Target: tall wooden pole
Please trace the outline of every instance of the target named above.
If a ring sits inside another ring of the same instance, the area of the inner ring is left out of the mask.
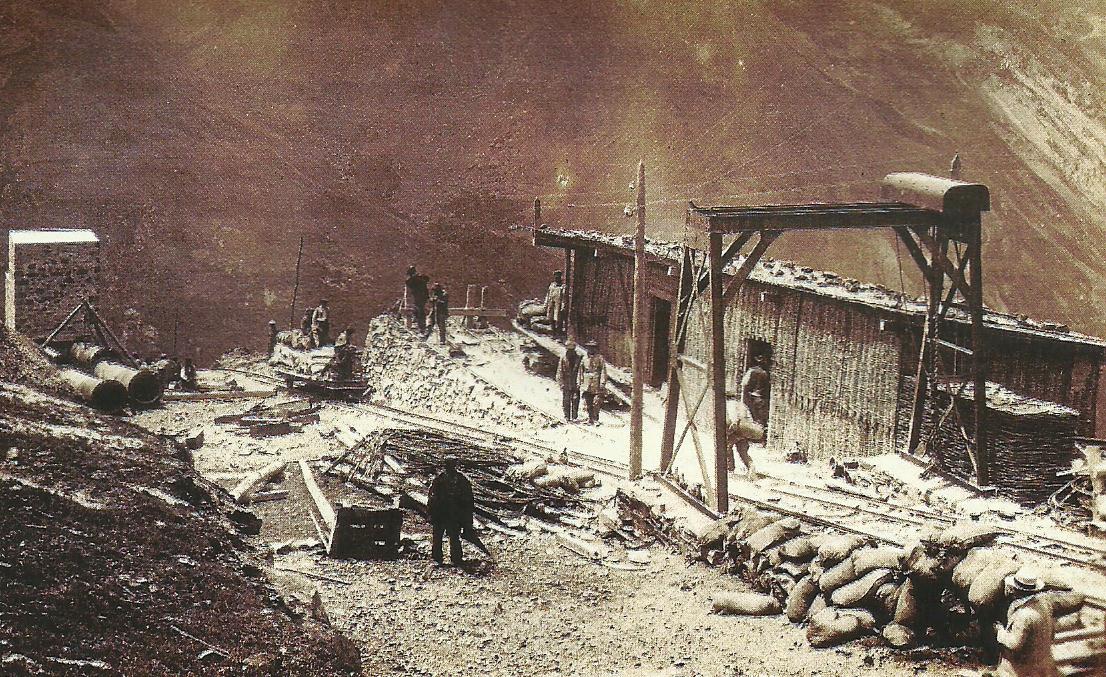
[[[974,441],[977,476],[977,481],[981,487],[990,484],[990,456],[987,437],[987,406],[986,389],[988,366],[987,348],[983,325],[984,317],[982,289],[982,236],[980,223],[974,223],[972,255],[970,262],[970,290],[972,298],[968,299],[971,317],[972,360],[972,373],[974,392],[975,437]]]
[[[638,164],[635,248],[633,326],[632,330],[634,347],[632,362],[633,375],[631,409],[630,466],[629,474],[631,479],[636,479],[642,476],[643,437],[643,391],[646,354],[647,327],[645,301],[645,165],[643,159]]]
[[[534,203],[534,217],[533,226],[535,230],[539,229],[541,226],[541,204],[539,198],[535,198]]]
[[[304,238],[301,234],[295,272],[295,278],[294,287],[290,310],[289,329],[295,328],[295,315],[300,277],[300,272],[304,242]]]
[[[725,310],[723,296],[722,261],[722,234],[711,232],[709,250],[711,314],[711,382],[713,393],[713,423],[715,462],[715,482],[716,510],[721,513],[728,513],[728,453],[726,415],[726,377],[724,331]]]

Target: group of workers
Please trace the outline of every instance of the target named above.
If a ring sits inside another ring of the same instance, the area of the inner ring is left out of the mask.
[[[192,358],[184,358],[170,357],[163,353],[150,366],[156,372],[161,383],[162,389],[168,389],[172,384],[176,384],[179,389],[187,391],[198,391],[198,378],[197,369]]]
[[[412,265],[408,268],[405,282],[406,294],[406,302],[412,317],[413,324],[424,339],[429,337],[435,327],[438,329],[439,339],[442,344],[447,343],[447,321],[449,314],[449,304],[448,295],[441,283],[435,283],[430,287],[430,277],[418,272],[416,266]],[[430,312],[428,325],[427,307],[429,303]]]
[[[330,312],[327,299],[321,299],[317,307],[306,310],[302,319],[300,329],[308,344],[307,348],[316,348],[330,344]],[[271,323],[271,331],[275,327],[275,323]],[[275,343],[275,335],[270,340]]]
[[[584,345],[585,353],[581,355],[574,340],[570,338],[565,343],[565,351],[560,359],[556,374],[556,380],[561,389],[563,413],[566,421],[573,422],[578,418],[579,403],[582,396],[585,403],[588,423],[593,425],[598,423],[607,383],[607,373],[605,360],[598,350],[598,344],[591,340]]]

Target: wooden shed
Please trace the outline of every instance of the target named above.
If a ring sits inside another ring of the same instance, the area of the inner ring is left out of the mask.
[[[779,260],[761,259],[725,310],[727,389],[733,392],[752,355],[759,353],[770,356],[771,395],[768,436],[769,447],[787,449],[798,446],[813,457],[874,455],[904,449],[911,411],[911,396],[926,314],[925,300],[908,298],[895,291]],[[1076,333],[1060,326],[987,310],[984,324],[991,352],[989,379],[1021,395],[1070,407],[1078,413],[1077,434],[1091,436],[1104,430],[1096,403],[1106,341]],[[569,290],[569,332],[579,340],[595,340],[611,363],[630,366],[634,267],[632,238],[589,231],[570,231],[542,228],[535,231],[535,245],[566,249],[566,278]],[[647,283],[650,318],[650,383],[660,387],[665,379],[674,299],[677,294],[681,245],[653,240],[647,244]],[[702,308],[692,308],[683,358],[687,377],[706,384],[709,355],[709,299],[701,299]],[[971,322],[966,309],[952,308],[940,329],[952,344]],[[950,373],[961,371],[958,354],[950,349],[940,355]],[[725,269],[731,275],[742,263],[739,257]]]

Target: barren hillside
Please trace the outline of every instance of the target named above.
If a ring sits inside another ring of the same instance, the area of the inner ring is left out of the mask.
[[[245,340],[261,341],[266,320],[287,321],[298,238],[306,238],[301,302],[328,295],[339,317],[361,326],[397,296],[403,267],[416,260],[461,295],[464,282],[493,284],[496,304],[536,292],[556,258],[531,249],[526,235],[507,227],[528,221],[531,199],[542,195],[547,222],[568,227],[627,227],[621,213],[637,157],[649,164],[650,232],[679,237],[685,201],[738,203],[872,198],[878,178],[892,169],[944,172],[954,151],[962,154],[967,177],[991,185],[995,209],[986,221],[988,303],[1104,334],[1106,321],[1090,311],[1106,285],[1102,211],[1106,204],[1106,105],[1106,12],[1093,0],[1012,6],[996,2],[850,2],[829,9],[817,2],[540,2],[536,0],[436,3],[230,2],[210,0],[0,0],[0,216],[7,227],[89,226],[106,238],[109,309],[120,322],[129,307],[134,342],[147,322],[149,340],[168,348],[179,314],[179,347],[208,357]],[[835,236],[784,238],[773,252],[897,287],[900,278],[892,240]]]

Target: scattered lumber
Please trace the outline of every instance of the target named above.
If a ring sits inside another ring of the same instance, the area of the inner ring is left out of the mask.
[[[287,461],[279,460],[271,463],[243,478],[230,493],[237,503],[244,504],[249,504],[257,491],[283,473]]]

